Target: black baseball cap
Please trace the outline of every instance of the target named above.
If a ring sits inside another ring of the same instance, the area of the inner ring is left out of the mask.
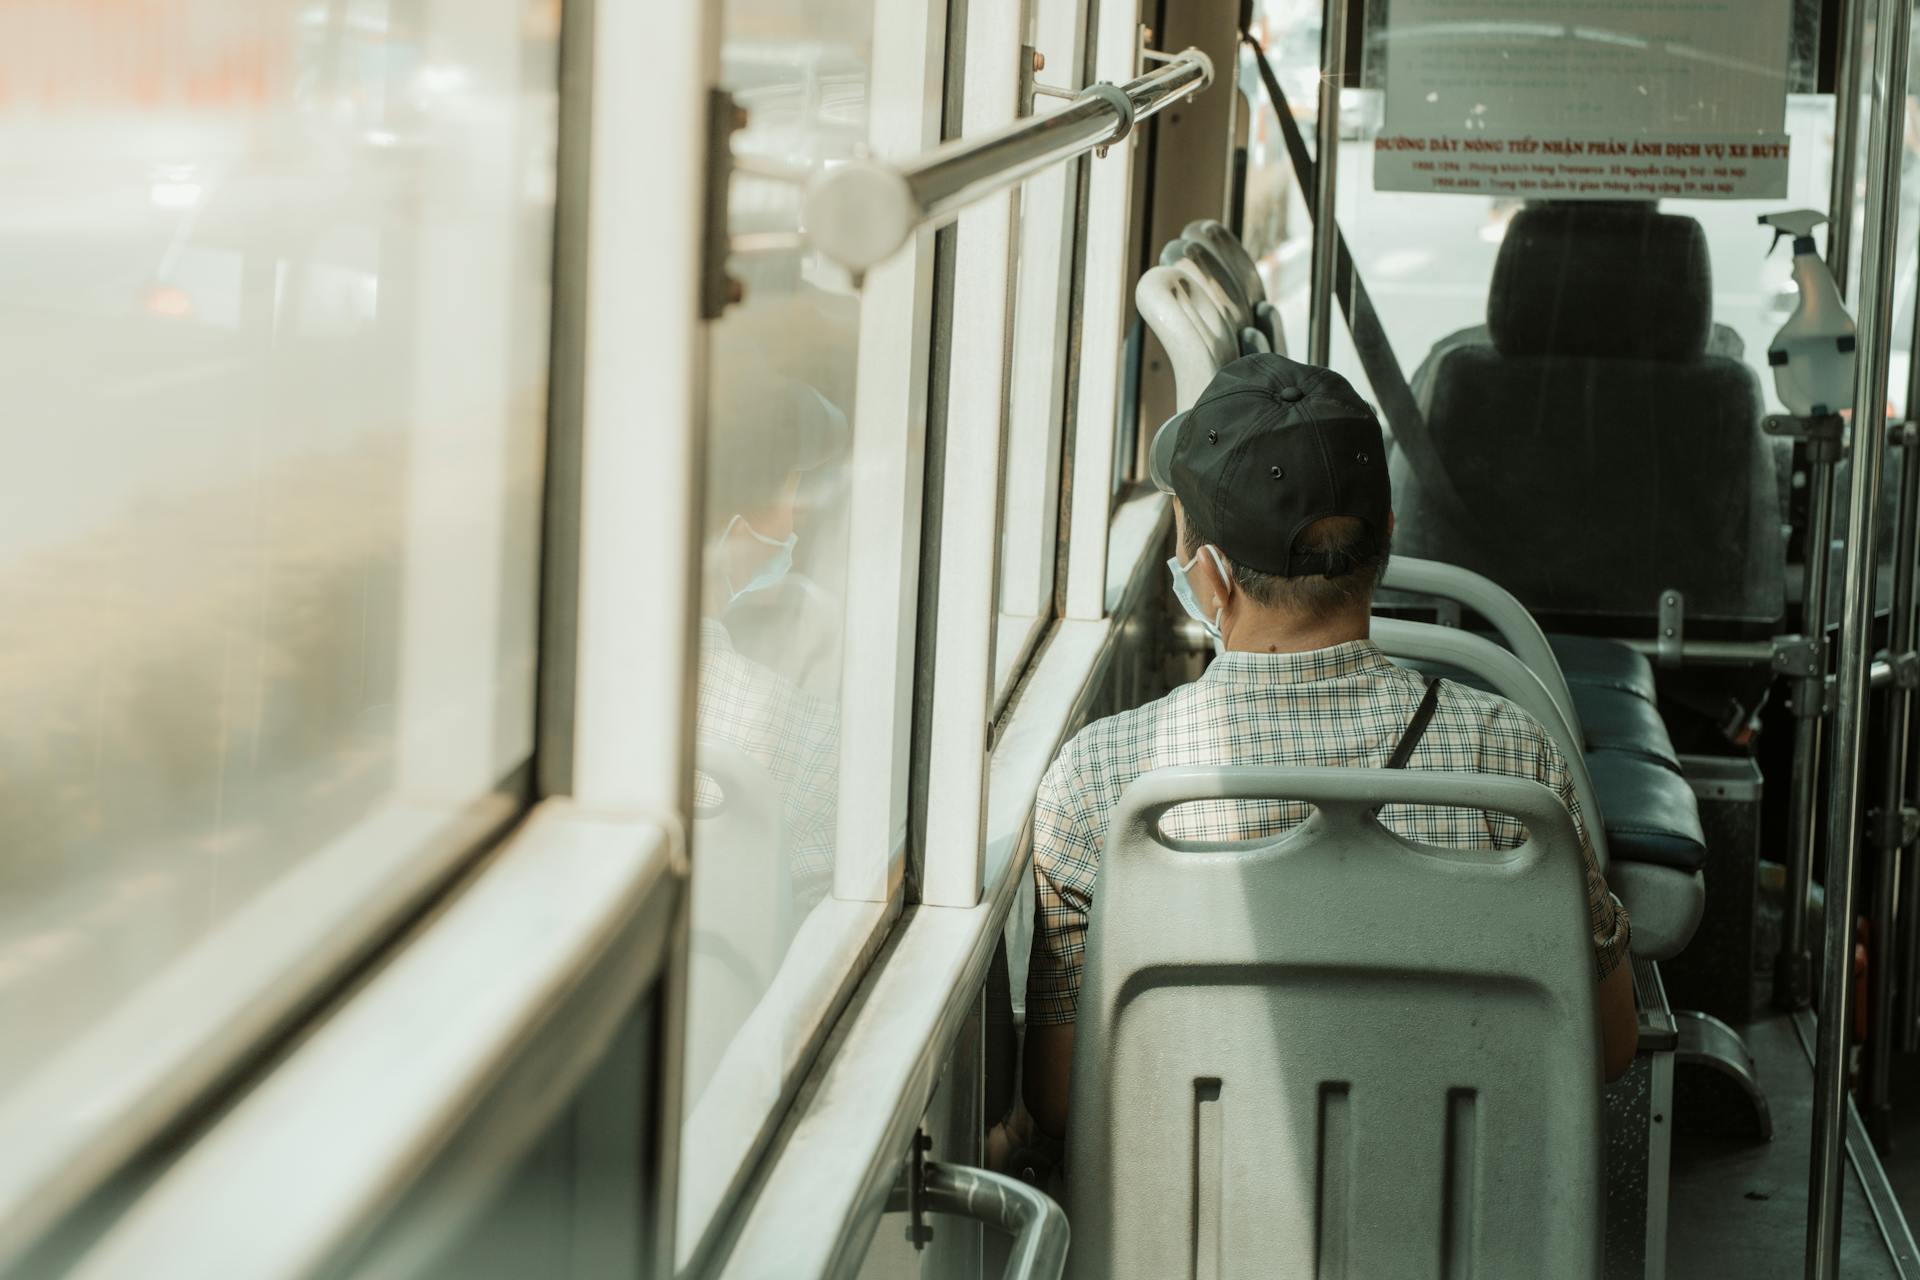
[[[1191,408],[1169,419],[1157,432],[1150,450],[1149,475],[1159,490],[1178,497],[1191,518],[1233,563],[1277,576],[1340,576],[1360,566],[1343,553],[1295,548],[1295,541],[1309,525],[1326,517],[1359,518],[1380,536],[1390,527],[1391,499],[1383,432],[1373,410],[1338,373],[1272,354],[1242,356],[1219,371]]]

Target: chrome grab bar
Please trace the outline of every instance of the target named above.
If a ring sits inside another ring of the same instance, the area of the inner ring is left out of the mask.
[[[1907,100],[1907,50],[1911,13],[1910,0],[1879,0],[1872,74],[1873,108],[1868,147],[1866,216],[1861,243],[1861,269],[1856,287],[1858,323],[1853,450],[1839,635],[1828,800],[1825,939],[1818,1021],[1806,1259],[1807,1280],[1832,1280],[1840,1274],[1844,1140],[1849,1092],[1848,1062],[1856,868],[1867,804],[1863,789],[1871,671],[1874,657],[1873,616],[1880,489],[1887,443],[1885,405],[1893,299],[1893,271],[1899,208],[1901,139]]]
[[[1024,117],[980,137],[955,139],[901,164],[865,158],[838,165],[810,179],[804,199],[804,226],[814,248],[858,276],[901,249],[917,231],[944,225],[968,206],[1049,166],[1119,142],[1142,122],[1180,98],[1207,89],[1215,79],[1212,62],[1204,52],[1191,48],[1172,55],[1149,54],[1157,64],[1146,74],[1123,85],[1101,82],[1071,95],[1070,104],[1056,111]]]
[[[1004,1276],[1006,1280],[1061,1280],[1071,1239],[1068,1221],[1062,1208],[1044,1192],[1013,1177],[973,1167],[923,1160],[916,1162],[920,1181],[917,1206],[920,1211],[965,1217],[1008,1232],[1014,1239]],[[911,1169],[889,1196],[886,1213],[909,1212],[915,1208],[909,1182],[915,1173]]]

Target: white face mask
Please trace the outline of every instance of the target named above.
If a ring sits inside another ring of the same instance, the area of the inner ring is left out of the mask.
[[[729,605],[751,592],[762,590],[773,585],[785,577],[792,567],[794,549],[797,542],[797,533],[791,533],[783,540],[769,537],[759,532],[741,515],[734,515],[722,537],[723,576],[729,591]],[[733,582],[729,555],[725,548],[730,540],[736,526],[744,528],[753,539],[765,546],[776,548],[775,553],[768,557],[745,585],[737,586]]]
[[[1227,566],[1220,552],[1213,546],[1207,545],[1184,565],[1179,562],[1177,555],[1168,559],[1167,563],[1172,579],[1175,595],[1188,615],[1204,628],[1212,642],[1217,657],[1226,651],[1221,626],[1224,608],[1217,610],[1211,619],[1205,615],[1198,603],[1188,577],[1189,571],[1203,553],[1210,553],[1223,582],[1228,580]]]

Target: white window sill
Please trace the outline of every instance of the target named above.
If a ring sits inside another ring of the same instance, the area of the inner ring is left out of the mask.
[[[510,796],[492,795],[466,807],[396,800],[384,806],[300,863],[222,926],[138,989],[115,1011],[0,1101],[0,1132],[8,1136],[0,1155],[0,1269],[22,1253],[271,1035],[477,849],[501,831],[519,806]]]
[[[705,1268],[690,1266],[710,1244],[707,1238],[718,1209],[749,1178],[755,1157],[776,1128],[813,1052],[885,939],[885,926],[894,903],[827,899],[816,904],[798,930],[771,984],[735,1035],[708,1081],[686,1081],[686,1096],[698,1096],[683,1125],[676,1237],[677,1266],[698,1273]]]
[[[447,1144],[513,1065],[538,1052],[569,992],[592,991],[596,1025],[614,1027],[655,979],[666,955],[680,885],[672,870],[668,834],[655,824],[583,815],[565,801],[549,800],[534,811],[459,893],[175,1164],[82,1260],[73,1274],[91,1280],[186,1280],[209,1276],[284,1276],[329,1270],[391,1210],[400,1194]],[[567,1097],[563,1086],[526,1100],[544,1113],[527,1121],[531,1132]]]

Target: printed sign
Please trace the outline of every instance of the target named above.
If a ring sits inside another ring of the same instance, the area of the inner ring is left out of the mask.
[[[1383,190],[1598,199],[1779,197],[1787,192],[1786,80],[1791,0],[1393,0],[1387,38],[1384,126],[1375,140],[1375,186]]]

